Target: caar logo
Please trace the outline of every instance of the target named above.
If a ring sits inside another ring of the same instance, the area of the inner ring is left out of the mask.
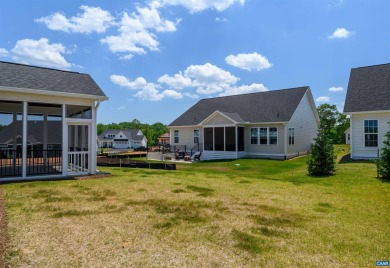
[[[378,267],[382,267],[389,266],[389,261],[376,261],[376,266]]]

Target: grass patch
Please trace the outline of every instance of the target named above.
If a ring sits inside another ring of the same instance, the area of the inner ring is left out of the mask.
[[[240,249],[248,252],[252,254],[258,254],[264,252],[265,248],[265,244],[264,240],[260,238],[250,234],[234,229],[233,228],[232,234],[233,238],[236,242],[236,247]]]
[[[194,163],[190,165],[177,163],[177,171],[150,170],[101,167],[101,171],[112,173],[110,180],[75,180],[30,182],[0,185],[4,195],[8,217],[9,245],[6,258],[9,267],[109,267],[113,266],[158,267],[185,266],[208,267],[250,267],[256,265],[267,267],[370,267],[375,260],[387,259],[390,248],[388,241],[390,212],[388,208],[390,197],[390,184],[376,179],[375,163],[367,162],[344,162],[338,164],[335,175],[327,178],[314,178],[307,176],[306,157],[285,161],[246,159]],[[347,150],[337,150],[339,161]]]
[[[197,195],[200,196],[207,197],[212,195],[214,191],[213,189],[203,187],[193,186],[195,185],[190,185],[185,188],[188,189],[192,191],[200,193]]]

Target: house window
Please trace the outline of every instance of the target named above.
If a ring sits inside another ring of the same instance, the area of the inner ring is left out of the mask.
[[[199,144],[199,130],[194,130],[194,142],[195,144]]]
[[[269,144],[277,144],[277,128],[275,127],[270,127],[269,130]]]
[[[204,128],[204,146],[205,150],[214,150],[213,143],[214,137],[213,132],[213,128]]]
[[[261,128],[259,129],[260,135],[260,144],[268,144],[267,139],[268,133],[267,128]]]
[[[364,120],[364,133],[365,143],[365,147],[378,147],[378,120]]]
[[[258,128],[251,128],[251,132],[250,130],[251,136],[251,144],[258,144]]]
[[[294,128],[289,128],[289,145],[294,145],[295,140],[294,135]]]
[[[174,143],[179,143],[179,130],[174,130]]]
[[[245,128],[243,127],[238,127],[237,130],[237,137],[238,143],[237,145],[238,151],[245,151]]]

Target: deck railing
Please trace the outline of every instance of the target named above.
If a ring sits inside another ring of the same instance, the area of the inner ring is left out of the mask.
[[[68,173],[71,174],[87,174],[89,173],[88,164],[88,156],[89,152],[87,151],[74,151],[68,153]]]

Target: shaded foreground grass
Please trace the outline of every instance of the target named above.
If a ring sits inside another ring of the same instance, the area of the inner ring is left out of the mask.
[[[169,266],[212,267],[242,267],[249,266],[272,267],[373,267],[376,260],[390,260],[390,247],[388,241],[390,234],[390,214],[389,210],[390,184],[381,182],[375,178],[375,164],[348,162],[338,165],[336,175],[323,178],[313,178],[306,175],[306,157],[296,159],[287,161],[255,160],[245,159],[233,161],[205,162],[179,166],[177,171],[107,168],[114,175],[106,179],[92,180],[45,182],[35,182],[1,185],[6,199],[9,225],[8,230],[10,241],[6,257],[10,267],[32,266],[37,267],[126,267],[130,266],[151,267]]]

